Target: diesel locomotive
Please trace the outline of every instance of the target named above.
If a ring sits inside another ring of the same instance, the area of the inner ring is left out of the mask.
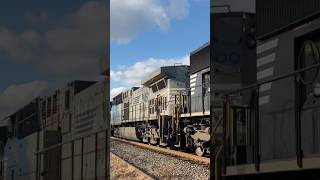
[[[256,22],[257,30],[255,34],[257,45],[255,55],[257,56],[252,64],[256,67],[256,72],[250,72],[253,79],[244,86],[236,90],[222,93],[223,99],[223,107],[221,124],[222,132],[221,144],[217,150],[212,160],[211,178],[216,179],[236,180],[241,179],[320,179],[319,171],[320,167],[319,154],[320,145],[319,140],[319,100],[320,80],[319,76],[320,68],[320,2],[316,0],[305,1],[297,0],[256,0]],[[211,34],[211,41],[218,40],[222,38],[216,31],[219,27],[219,18],[215,13],[211,13],[212,25]],[[212,46],[213,61],[218,61],[216,46]],[[240,94],[244,95],[239,102],[232,101],[232,97]],[[231,29],[225,25],[219,28]],[[217,121],[217,118],[212,117],[213,122]],[[212,98],[216,92],[212,92]],[[214,86],[215,80],[211,84]]]
[[[211,139],[210,135],[212,122],[216,126],[212,129],[216,132],[216,137],[221,137],[222,133],[222,129],[218,119],[221,118],[223,110],[223,100],[221,94],[244,86],[255,81],[255,77],[251,75],[256,74],[255,59],[255,44],[252,44],[250,34],[254,24],[254,15],[249,13],[236,12],[234,13],[222,13],[218,15],[219,22],[221,26],[217,26],[216,33],[216,39],[212,41],[215,48],[215,61],[210,63],[210,47],[210,43],[206,43],[201,47],[190,53],[190,66],[184,66],[186,65],[162,67],[150,74],[146,75],[147,78],[142,80],[141,87],[134,87],[115,96],[112,101],[111,116],[111,123],[114,136],[152,144],[153,145],[167,146],[195,152],[198,156],[210,155],[210,145]],[[234,102],[241,102],[247,99],[248,94],[237,94],[232,97]],[[212,87],[215,92],[214,97],[210,103],[210,94]],[[222,141],[218,138],[214,138],[214,144],[218,146]],[[218,121],[211,121],[211,115],[215,116]],[[214,77],[214,85],[210,81],[210,77]],[[214,63],[212,71],[210,68],[211,63]],[[230,27],[223,29],[222,25]]]

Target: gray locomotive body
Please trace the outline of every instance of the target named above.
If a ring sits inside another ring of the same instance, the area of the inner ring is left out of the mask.
[[[319,1],[270,1],[258,0],[257,12],[259,27],[257,37],[256,60],[253,64],[258,68],[255,74],[256,83],[248,83],[246,87],[232,92],[233,95],[250,91],[253,96],[239,103],[231,102],[228,95],[223,105],[222,146],[216,156],[215,162],[216,178],[231,179],[318,179],[320,166],[319,159],[320,140],[319,131],[319,101],[320,79],[319,75],[320,55],[320,30]],[[300,12],[298,13],[290,13],[282,18],[278,19],[281,15],[289,13],[286,8],[290,3],[290,12]],[[270,24],[274,25],[266,29]]]
[[[191,53],[190,58],[190,90],[188,98],[187,107],[187,113],[181,114],[181,118],[184,123],[183,126],[183,131],[182,144],[188,149],[195,149],[196,154],[201,156],[210,153],[209,147],[210,141],[210,66],[210,43],[207,43],[202,46]]]
[[[4,158],[5,156],[4,171],[5,179],[12,179],[25,180],[29,179],[42,180],[70,179],[77,178],[87,179],[102,178],[106,176],[104,172],[106,151],[106,132],[107,119],[105,111],[107,107],[106,98],[106,88],[108,85],[106,81],[95,82],[89,81],[73,81],[63,88],[57,89],[51,95],[43,96],[37,98],[8,117],[8,139],[5,147]]]
[[[166,146],[172,138],[173,134],[180,136],[179,116],[185,109],[187,102],[187,95],[189,84],[189,67],[184,65],[174,66],[162,67],[148,75],[146,79],[142,80],[142,87],[135,87],[120,94],[113,99],[111,111],[111,118],[114,134],[114,135],[125,138],[155,144],[160,144]]]
[[[319,88],[320,86],[319,67],[312,68],[308,70],[304,69],[319,65],[320,43],[320,18],[316,18],[311,21],[299,25],[290,29],[286,30],[266,39],[261,39],[258,44],[257,49],[257,75],[256,73],[257,82],[260,83],[257,94],[255,109],[256,117],[249,117],[249,121],[254,125],[245,132],[249,140],[245,143],[241,145],[247,150],[239,151],[230,155],[236,159],[244,158],[240,161],[226,164],[226,168],[225,175],[229,177],[263,177],[266,179],[274,177],[293,178],[297,178],[304,177],[309,179],[319,178],[318,173],[320,165],[319,160],[320,139],[319,130]],[[231,149],[237,146],[228,143]]]

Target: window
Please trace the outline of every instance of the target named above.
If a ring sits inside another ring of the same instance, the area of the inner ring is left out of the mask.
[[[36,132],[37,128],[37,123],[36,119],[37,120],[35,116],[34,115],[18,123],[18,130],[17,137],[20,139],[29,135],[35,132]]]
[[[204,94],[210,94],[210,73],[205,73],[204,75],[203,73],[202,82],[203,86],[203,90]]]
[[[153,93],[158,91],[157,85],[155,84],[151,86],[151,88],[153,92]]]
[[[165,88],[166,86],[166,84],[164,80],[162,80],[157,83],[158,89],[159,91]]]

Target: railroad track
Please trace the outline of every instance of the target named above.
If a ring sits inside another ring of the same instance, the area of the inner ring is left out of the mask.
[[[183,152],[169,149],[161,147],[155,146],[150,145],[129,140],[117,138],[115,137],[111,137],[111,139],[119,141],[133,145],[146,149],[164,154],[190,161],[194,161],[204,165],[208,165],[209,167],[210,162],[210,158],[204,157],[202,157],[188,153]]]
[[[186,153],[149,145],[141,143],[120,139],[112,137],[110,144],[111,152],[115,154],[119,157],[147,174],[151,177],[155,179],[209,179],[209,158],[201,157]]]

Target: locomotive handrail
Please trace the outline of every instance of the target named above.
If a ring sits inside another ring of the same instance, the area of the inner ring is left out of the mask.
[[[226,4],[224,5],[211,5],[212,8],[227,8],[227,9],[230,14],[231,10],[231,5]]]
[[[221,175],[221,168],[222,170],[221,163],[221,159],[223,156],[223,151],[224,153],[223,147],[220,146],[215,158],[215,164],[214,169],[215,167],[215,172],[214,174],[215,180],[221,180],[222,176]]]
[[[277,76],[268,80],[264,80],[260,82],[255,83],[242,88],[236,89],[238,90],[233,90],[221,95],[226,99],[225,104],[228,103],[228,98],[230,95],[242,92],[246,90],[255,89],[255,98],[254,103],[256,107],[255,110],[255,137],[256,135],[254,142],[256,149],[254,153],[255,160],[254,160],[256,172],[260,170],[260,165],[259,144],[260,144],[259,139],[259,89],[261,85],[277,81],[288,78],[290,77],[299,75],[299,74],[312,69],[320,68],[320,62],[318,62],[314,64],[307,67],[296,70],[292,72]],[[295,133],[296,131],[296,146],[297,164],[301,169],[302,165],[302,159],[303,157],[301,147],[301,132],[300,123],[301,123],[299,118],[296,113],[295,118],[296,127]],[[226,135],[227,126],[226,121],[229,118],[225,117],[223,125],[224,131],[224,135]],[[295,77],[294,80],[300,82],[301,74],[299,78]],[[227,143],[225,138],[223,142],[225,148],[226,143]],[[228,107],[224,107],[224,111],[226,114],[226,108]],[[225,163],[224,165],[224,171],[225,169]],[[225,151],[226,154],[226,148],[224,151]],[[298,116],[300,116],[299,114],[298,112]]]
[[[252,84],[242,88],[240,88],[236,90],[231,91],[227,93],[223,94],[223,96],[228,96],[234,94],[239,93],[243,91],[256,88],[261,86],[261,85],[276,81],[277,81],[290,77],[303,72],[309,70],[317,68],[320,68],[320,63],[304,68],[282,75],[279,76],[268,80],[266,80]]]
[[[213,129],[212,128],[213,133],[217,133],[216,132],[220,124],[222,123],[223,117],[221,116],[218,120]]]
[[[109,133],[107,132],[111,130],[111,128],[105,128],[91,133],[89,133],[80,137],[77,137],[71,140],[64,141],[60,143],[55,144],[45,148],[42,148],[42,150],[37,151],[34,153],[35,155],[44,153],[44,152],[57,148],[61,147],[63,145],[71,143],[75,141],[81,140],[85,138],[87,138],[93,135],[103,133],[101,132]],[[108,138],[105,139],[108,140]]]

